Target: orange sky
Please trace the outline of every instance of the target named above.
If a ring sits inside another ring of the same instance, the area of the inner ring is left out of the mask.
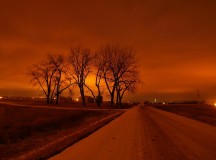
[[[36,94],[24,74],[29,66],[34,63],[38,62],[45,57],[47,53],[61,53],[65,54],[69,53],[71,46],[80,45],[95,48],[108,43],[128,44],[134,46],[137,52],[144,84],[138,90],[136,95],[129,97],[134,100],[140,100],[147,99],[152,100],[156,98],[163,100],[168,99],[195,99],[197,88],[199,88],[202,99],[216,99],[216,15],[215,7],[216,2],[212,0],[108,0],[99,0],[83,1],[63,0],[59,1],[53,0],[42,1],[12,0],[1,0],[0,9],[0,95],[26,95],[33,96]]]

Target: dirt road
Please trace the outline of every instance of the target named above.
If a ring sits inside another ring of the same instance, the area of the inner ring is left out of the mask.
[[[49,159],[52,160],[121,160],[119,159],[128,160],[204,160],[216,160],[216,127],[170,113],[149,107],[134,107],[106,126],[84,139],[70,147],[61,153]]]

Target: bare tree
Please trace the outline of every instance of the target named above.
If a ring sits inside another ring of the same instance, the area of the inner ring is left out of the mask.
[[[101,57],[103,64],[101,70],[104,81],[108,91],[111,102],[111,106],[113,106],[114,102],[115,90],[115,82],[113,77],[112,68],[112,62],[114,62],[115,56],[114,52],[113,52],[114,50],[112,46],[104,46],[106,47],[101,47],[97,53],[101,55]]]
[[[127,90],[128,91],[132,93],[134,93],[136,89],[136,85],[141,82],[139,71],[138,73],[136,69],[135,71],[127,73],[127,75],[124,75],[120,80],[116,88],[117,96],[116,101],[119,106],[122,106],[122,101],[123,97]]]
[[[73,83],[71,78],[69,77],[68,72],[68,67],[66,62],[63,56],[61,55],[50,55],[48,56],[50,64],[55,68],[56,68],[56,71],[54,75],[53,79],[55,83],[54,84],[56,85],[55,89],[56,89],[55,93],[56,97],[56,104],[60,103],[59,102],[59,97],[63,91],[69,88]]]
[[[93,75],[95,79],[95,85],[97,89],[96,90],[97,94],[95,94],[93,90],[86,84],[85,83],[86,88],[90,91],[98,107],[100,107],[102,102],[102,85],[101,83],[103,79],[103,71],[106,61],[106,60],[100,52],[96,52],[93,59],[92,64],[93,70],[92,68],[93,72]]]
[[[90,51],[90,49],[86,48],[78,47],[74,47],[76,48],[71,48],[71,52],[69,56],[69,63],[71,64],[72,70],[71,75],[78,87],[79,87],[80,93],[82,100],[83,106],[87,105],[86,104],[85,99],[85,95],[84,88],[86,79],[90,72],[92,57]]]
[[[134,51],[132,47],[124,46],[112,45],[108,45],[99,49],[93,57],[89,49],[87,48],[77,47],[71,48],[71,52],[68,57],[68,64],[62,55],[49,55],[47,59],[42,62],[32,66],[28,73],[31,77],[31,82],[41,88],[47,99],[47,103],[52,103],[54,95],[56,98],[56,104],[60,103],[59,102],[59,97],[63,91],[70,87],[72,84],[76,84],[79,88],[80,93],[84,107],[86,105],[85,98],[85,87],[90,91],[96,102],[99,107],[101,105],[101,101],[103,85],[104,83],[109,95],[111,101],[110,103],[113,107],[115,98],[116,100],[117,106],[122,103],[122,99],[127,91],[132,92],[135,90],[135,86],[140,80],[139,73],[137,70],[137,63],[135,57]],[[97,89],[96,95],[93,90],[86,84],[86,79],[92,71],[95,76],[95,85]]]
[[[130,91],[131,92],[135,90],[135,86],[139,81],[140,83],[140,78],[139,73],[137,69],[137,62],[135,58],[135,54],[133,48],[128,47],[124,47],[119,51],[119,55],[117,59],[117,67],[116,67],[118,74],[115,79],[116,85],[116,100],[117,106],[122,104],[122,99],[126,91]]]
[[[101,48],[100,50],[100,54],[102,54],[105,60],[103,61],[105,62],[103,68],[103,77],[109,93],[111,102],[110,103],[112,107],[114,104],[115,93],[122,91],[122,83],[123,83],[122,79],[128,77],[129,73],[136,72],[136,66],[135,53],[132,47],[124,46],[112,45],[108,45],[106,46]],[[116,100],[118,106],[119,99],[122,99],[124,94],[128,89],[126,89],[122,95],[121,97],[119,93],[117,94],[116,95]],[[126,82],[125,79],[124,82]]]
[[[53,79],[54,76],[57,70],[55,69],[57,68],[52,65],[51,65],[49,61],[42,61],[42,62],[31,66],[31,67],[27,73],[31,78],[31,82],[36,86],[40,86],[38,87],[41,88],[46,97],[46,100],[47,104],[51,103],[51,99],[53,98],[53,94],[55,90],[56,85],[54,84]]]

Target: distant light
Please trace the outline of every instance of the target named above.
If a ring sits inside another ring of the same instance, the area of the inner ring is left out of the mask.
[[[166,104],[164,101],[163,104]]]
[[[76,101],[78,102],[79,100],[77,97]]]
[[[0,96],[0,100],[1,99],[4,97]]]
[[[215,108],[216,107],[216,103],[214,103]]]

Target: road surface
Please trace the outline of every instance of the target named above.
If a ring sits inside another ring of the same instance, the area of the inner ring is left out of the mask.
[[[177,115],[153,108],[149,107],[134,107],[115,120],[86,138],[80,141],[54,157],[50,158],[50,160],[216,160],[216,127]]]

